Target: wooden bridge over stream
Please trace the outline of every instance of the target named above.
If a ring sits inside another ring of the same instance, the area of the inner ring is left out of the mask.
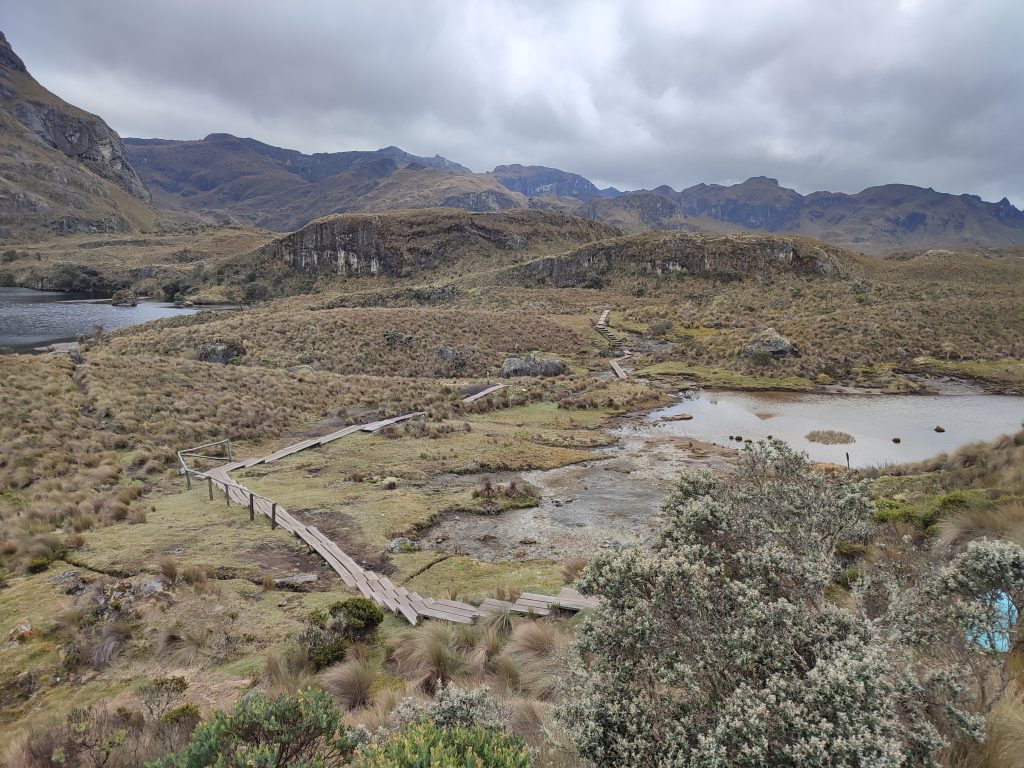
[[[395,584],[386,576],[363,568],[317,528],[305,525],[275,501],[254,492],[230,477],[230,472],[276,461],[304,450],[317,448],[359,431],[373,433],[385,427],[423,416],[425,412],[414,412],[391,418],[352,426],[291,445],[267,455],[238,461],[234,460],[229,441],[219,441],[177,452],[180,469],[191,489],[193,480],[206,480],[210,500],[222,492],[228,507],[232,502],[248,510],[250,521],[255,521],[257,514],[269,518],[272,528],[280,527],[295,535],[330,566],[346,585],[415,625],[423,617],[469,624],[485,614],[504,610],[542,616],[556,609],[575,611],[596,606],[597,598],[583,596],[571,588],[564,588],[555,596],[523,592],[515,602],[486,599],[478,606],[459,601],[426,597]],[[470,403],[504,388],[506,384],[497,384],[463,398],[462,402]],[[201,470],[189,466],[188,461],[195,459],[225,462],[213,469]],[[202,453],[221,446],[227,453],[226,457]]]

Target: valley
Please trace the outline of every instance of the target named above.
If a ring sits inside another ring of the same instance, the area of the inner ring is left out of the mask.
[[[218,132],[200,140],[122,139],[105,122],[43,89],[0,34],[0,677],[0,758],[16,768],[174,766],[251,765],[391,766],[429,763],[366,762],[435,728],[440,750],[469,737],[495,749],[487,768],[660,765],[660,739],[683,739],[692,757],[719,730],[721,754],[684,765],[733,765],[757,741],[748,764],[790,764],[772,746],[796,739],[730,731],[767,691],[818,725],[834,715],[840,746],[892,723],[915,724],[884,738],[889,753],[917,757],[885,764],[1013,768],[996,748],[1020,743],[1020,617],[1002,604],[1024,605],[1024,215],[1010,204],[892,184],[854,194],[794,192],[763,176],[732,184],[622,191],[552,167],[505,164],[480,174],[450,159],[386,149],[308,154]],[[306,744],[301,761],[247,750]],[[839,765],[875,765],[874,745]],[[678,735],[699,709],[708,732]]]

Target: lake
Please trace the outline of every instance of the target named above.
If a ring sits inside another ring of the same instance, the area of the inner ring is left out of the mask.
[[[96,294],[40,291],[23,288],[0,288],[0,347],[8,347],[20,352],[29,352],[38,347],[60,342],[74,341],[78,334],[91,334],[97,324],[107,331],[170,316],[195,313],[195,309],[179,308],[169,303],[154,301],[140,301],[136,307],[115,307],[108,303],[95,303],[88,301],[105,296]]]
[[[814,461],[846,464],[846,452],[855,469],[882,464],[920,461],[941,453],[949,453],[966,444],[1020,431],[1024,418],[1024,397],[967,392],[960,394],[915,395],[764,393],[700,391],[677,404],[649,413],[640,424],[631,422],[621,429],[622,435],[648,431],[740,447],[730,436],[756,440],[774,436],[809,454]],[[813,430],[834,430],[850,434],[856,441],[849,444],[826,445],[809,441],[805,436]],[[692,421],[669,421],[664,419],[686,413],[693,415]],[[944,428],[945,432],[935,432],[936,425]]]

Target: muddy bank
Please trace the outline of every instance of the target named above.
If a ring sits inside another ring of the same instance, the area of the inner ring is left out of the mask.
[[[732,451],[685,438],[655,435],[622,437],[615,444],[594,451],[594,460],[551,470],[489,476],[500,483],[516,478],[537,488],[540,493],[538,506],[487,516],[462,513],[444,516],[441,521],[420,533],[421,544],[441,551],[470,555],[480,560],[497,561],[544,559],[561,560],[570,555],[590,556],[596,549],[650,544],[657,531],[657,513],[683,470],[698,467],[724,472]],[[480,484],[483,476],[446,477],[437,479],[446,483]]]

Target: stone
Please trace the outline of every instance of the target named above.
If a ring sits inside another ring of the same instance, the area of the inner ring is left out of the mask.
[[[689,413],[681,413],[679,414],[673,415],[665,417],[661,420],[666,421],[688,421],[693,419],[693,415]]]
[[[291,576],[283,577],[275,579],[275,586],[287,589],[304,589],[309,585],[318,581],[318,576],[313,573],[299,573]]]
[[[149,597],[153,595],[164,591],[163,582],[159,579],[152,579],[141,582],[138,588],[143,597]]]
[[[421,548],[418,542],[405,537],[398,537],[390,541],[386,549],[387,552],[393,554],[419,551]]]
[[[532,354],[528,354],[524,357],[512,356],[508,357],[503,361],[500,374],[503,377],[536,376],[543,376],[547,377],[563,375],[568,372],[568,367],[562,360],[555,358],[539,358]]]
[[[8,632],[7,637],[8,641],[13,642],[22,643],[32,639],[35,635],[35,631],[31,623],[27,622],[18,625],[14,627]]]
[[[85,582],[77,571],[71,570],[65,570],[60,574],[53,578],[53,582],[61,587],[64,593],[70,595],[80,595],[85,591],[86,587]]]
[[[135,307],[138,303],[138,296],[130,289],[126,288],[114,292],[110,303],[115,306]]]
[[[749,357],[776,357],[795,356],[800,355],[797,347],[773,328],[767,328],[753,337],[743,351],[743,355]]]

